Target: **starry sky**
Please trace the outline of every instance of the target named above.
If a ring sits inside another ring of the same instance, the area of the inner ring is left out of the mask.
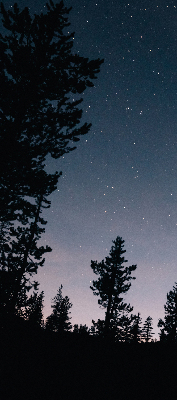
[[[92,319],[104,318],[105,311],[99,308],[98,300],[89,287],[95,277],[90,267],[91,260],[100,261],[109,254],[112,242],[119,235],[125,240],[126,257],[128,265],[137,264],[137,269],[134,273],[136,279],[123,299],[134,307],[133,313],[140,312],[143,322],[150,315],[153,319],[154,337],[158,338],[157,320],[164,317],[164,307],[167,292],[171,290],[176,280],[177,238],[177,144],[176,136],[177,128],[177,5],[175,1],[126,0],[65,0],[64,5],[73,7],[69,15],[70,26],[67,32],[73,32],[74,52],[91,59],[104,57],[104,63],[93,88],[87,89],[83,95],[83,122],[93,123],[90,132],[81,138],[76,150],[57,160],[46,159],[46,171],[62,170],[63,174],[59,179],[57,190],[50,196],[51,208],[45,211],[44,216],[48,221],[46,232],[42,237],[42,244],[49,244],[54,251],[46,255],[45,266],[39,270],[37,278],[45,295],[45,317],[51,313],[51,299],[55,296],[59,286],[63,284],[63,295],[67,295],[73,304],[71,311],[71,324],[87,324],[90,328]],[[20,0],[17,5],[30,7],[32,13],[45,11],[45,0]],[[3,5],[10,8],[10,1],[6,0]]]

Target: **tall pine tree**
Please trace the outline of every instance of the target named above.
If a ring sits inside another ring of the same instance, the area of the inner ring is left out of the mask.
[[[136,270],[136,264],[128,267],[122,265],[127,262],[123,255],[126,251],[124,248],[124,240],[118,236],[114,242],[113,240],[113,246],[112,246],[108,257],[107,257],[99,263],[96,261],[91,261],[91,267],[94,273],[99,276],[97,280],[93,281],[91,288],[93,290],[93,294],[100,297],[98,302],[102,307],[106,309],[105,318],[105,329],[104,327],[105,336],[107,336],[111,328],[111,325],[122,306],[123,295],[130,289],[131,283],[130,281],[136,278],[131,276],[132,272]]]
[[[58,290],[57,294],[52,301],[52,306],[53,310],[52,314],[47,317],[46,322],[46,330],[54,332],[61,334],[65,332],[67,332],[71,330],[72,326],[70,322],[70,316],[69,318],[70,311],[69,311],[72,306],[72,304],[69,299],[68,296],[63,297],[62,292],[63,286],[61,285]]]
[[[16,3],[7,11],[1,2],[0,12],[2,16],[3,32],[0,36],[0,85],[1,89],[0,94],[0,234],[0,312],[15,313],[20,293],[35,285],[30,279],[37,271],[38,267],[43,265],[45,252],[51,251],[50,246],[45,247],[36,245],[45,229],[46,222],[41,215],[43,209],[50,206],[49,195],[56,189],[60,171],[53,174],[47,173],[45,167],[46,157],[58,158],[76,148],[75,144],[81,135],[88,133],[91,125],[86,123],[81,125],[82,111],[80,107],[82,100],[82,94],[86,88],[94,86],[93,80],[96,78],[103,60],[90,60],[80,56],[73,51],[73,33],[65,33],[69,25],[68,16],[70,9],[65,7],[63,1],[55,4],[50,0],[47,4],[47,13],[31,16],[27,6],[21,11]]]
[[[145,340],[147,344],[152,338],[153,333],[154,334],[152,331],[153,329],[152,325],[152,321],[153,321],[151,317],[149,317],[151,316],[147,317],[145,321],[142,329],[143,337]]]

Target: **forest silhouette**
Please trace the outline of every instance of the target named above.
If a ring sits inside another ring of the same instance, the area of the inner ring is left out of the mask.
[[[176,398],[176,379],[177,305],[177,283],[167,295],[164,320],[159,319],[160,341],[153,339],[153,321],[149,315],[143,323],[140,314],[133,314],[133,306],[124,302],[124,296],[131,287],[137,265],[126,266],[124,240],[119,235],[114,239],[109,255],[100,262],[91,260],[91,268],[97,279],[92,282],[91,289],[98,298],[98,305],[105,309],[105,320],[92,321],[91,327],[79,324],[72,325],[70,315],[72,304],[68,296],[62,296],[62,282],[51,304],[52,312],[44,321],[43,310],[44,292],[39,292],[39,284],[35,279],[38,269],[45,264],[44,254],[53,250],[48,246],[38,246],[39,240],[44,232],[46,223],[42,215],[43,210],[52,204],[48,198],[56,189],[61,172],[50,174],[45,171],[45,160],[48,155],[56,159],[76,149],[75,144],[90,130],[91,124],[86,123],[82,124],[82,95],[85,90],[94,86],[94,81],[99,73],[103,59],[92,60],[73,53],[73,45],[72,34],[65,34],[65,28],[69,25],[68,16],[70,10],[65,7],[62,1],[55,4],[50,0],[47,4],[47,12],[32,17],[27,6],[21,12],[16,3],[10,10],[6,10],[2,2],[0,10],[4,32],[0,37],[1,52],[0,85],[1,89],[0,102],[0,281],[0,345],[1,374],[0,391],[2,399],[101,399],[121,399],[140,398],[163,399]],[[71,100],[71,94],[76,96],[77,100]]]

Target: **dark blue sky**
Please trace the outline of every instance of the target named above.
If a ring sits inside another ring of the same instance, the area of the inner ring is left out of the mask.
[[[46,213],[47,220],[46,233],[42,239],[53,248],[53,252],[47,255],[45,265],[38,273],[38,278],[45,293],[45,316],[50,314],[51,298],[55,296],[59,286],[63,284],[63,294],[68,296],[73,304],[71,322],[91,326],[91,320],[104,317],[104,311],[100,310],[96,300],[88,286],[94,277],[90,267],[91,259],[100,261],[108,254],[114,239],[119,235],[125,240],[126,255],[130,265],[137,263],[136,278],[124,300],[134,306],[134,313],[140,312],[143,321],[150,315],[154,321],[154,330],[158,339],[157,319],[164,316],[164,307],[167,292],[171,290],[176,280],[177,238],[177,106],[177,9],[174,1],[146,1],[68,0],[63,4],[73,7],[68,18],[72,23],[67,32],[75,31],[73,51],[91,59],[100,57],[106,59],[94,87],[85,91],[83,98],[83,121],[92,122],[92,127],[89,134],[81,139],[76,150],[57,161],[46,160],[47,168],[51,171],[58,169],[63,171],[63,176],[59,179],[58,190],[51,195],[52,206]],[[17,2],[23,6],[30,6],[32,12],[44,10],[45,1],[33,1]],[[5,6],[9,7],[9,1],[4,1]]]

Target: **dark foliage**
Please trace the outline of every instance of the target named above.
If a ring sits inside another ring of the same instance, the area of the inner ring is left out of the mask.
[[[43,318],[43,310],[44,306],[43,304],[44,296],[44,292],[42,291],[39,295],[37,292],[33,292],[33,296],[32,294],[27,300],[26,304],[25,309],[22,315],[25,319],[25,320],[29,321],[30,325],[34,326],[43,327],[44,323]]]
[[[77,324],[75,324],[73,328],[73,333],[79,335],[81,337],[88,337],[89,333],[89,329],[86,325],[86,324],[84,325],[80,324],[80,326]]]
[[[168,293],[167,294],[167,300],[165,305],[164,306],[165,312],[165,316],[164,320],[160,319],[159,320],[158,325],[161,329],[160,338],[161,341],[176,342],[177,342],[177,284],[176,282],[174,287],[173,285],[173,290],[172,290]]]
[[[134,343],[138,343],[141,342],[142,338],[142,327],[141,329],[142,320],[140,316],[140,313],[138,313],[138,314],[134,316],[133,321],[133,325],[131,329],[131,334],[132,340]]]
[[[69,311],[72,306],[72,303],[70,303],[68,296],[63,297],[62,292],[63,285],[62,287],[62,284],[57,293],[57,294],[52,301],[53,303],[51,307],[53,308],[53,311],[51,315],[47,317],[45,327],[47,331],[50,331],[55,332],[61,334],[64,332],[70,331],[72,327],[71,323],[70,322]]]
[[[136,270],[136,265],[125,267],[123,264],[127,262],[123,255],[127,251],[123,249],[124,247],[124,241],[119,235],[113,243],[114,244],[111,248],[109,255],[106,259],[99,263],[96,261],[91,261],[91,267],[94,273],[99,276],[98,280],[94,281],[91,287],[95,295],[100,296],[98,302],[102,307],[106,308],[105,319],[105,323],[104,330],[106,337],[111,329],[111,325],[115,326],[116,320],[118,321],[120,317],[120,311],[127,311],[131,312],[132,310],[129,304],[128,306],[122,302],[123,298],[122,295],[126,293],[129,289],[131,285],[130,281],[136,278],[131,276],[131,273]]]
[[[154,333],[152,332],[153,328],[152,325],[152,321],[153,321],[151,317],[149,315],[145,321],[142,329],[143,337],[146,342],[150,342],[148,341],[152,340]]]
[[[47,156],[58,158],[76,148],[75,144],[81,135],[87,134],[91,125],[86,123],[81,124],[82,110],[80,106],[83,92],[88,87],[92,87],[103,60],[90,60],[75,54],[72,49],[73,45],[73,34],[66,34],[65,31],[69,24],[68,19],[69,9],[65,7],[62,1],[55,4],[50,0],[47,4],[47,13],[31,16],[27,6],[21,11],[16,3],[7,11],[2,2],[0,9],[5,34],[0,34],[0,140],[0,286],[1,290],[0,299],[0,312],[14,314],[22,304],[23,297],[31,287],[35,290],[35,282],[31,281],[31,277],[37,272],[38,267],[43,265],[44,261],[43,255],[52,249],[48,246],[37,246],[38,241],[45,230],[46,221],[41,216],[43,209],[50,206],[50,202],[47,198],[56,188],[60,173],[49,174],[46,170],[45,161]]]

